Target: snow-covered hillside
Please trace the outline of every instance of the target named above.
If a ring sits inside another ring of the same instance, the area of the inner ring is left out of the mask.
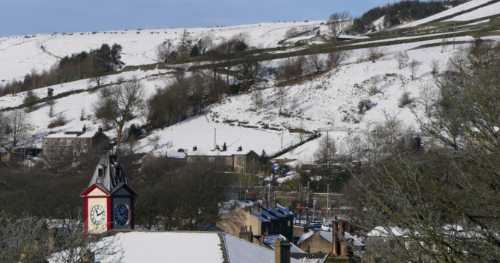
[[[373,40],[360,38],[356,43],[342,44],[342,48],[349,49],[347,58],[338,68],[301,83],[283,87],[286,94],[283,105],[279,105],[278,90],[272,79],[261,91],[264,102],[262,107],[256,107],[252,101],[252,93],[226,97],[223,101],[208,108],[206,115],[192,118],[167,128],[153,131],[134,145],[136,151],[144,153],[152,152],[174,154],[181,148],[189,152],[196,148],[197,153],[212,154],[216,145],[228,144],[228,153],[238,153],[240,148],[246,152],[251,150],[259,154],[264,151],[269,155],[275,154],[286,148],[304,142],[312,133],[301,134],[296,131],[328,133],[337,145],[338,152],[348,154],[350,144],[368,130],[390,118],[398,119],[407,127],[418,129],[417,118],[424,113],[423,100],[437,99],[437,90],[431,73],[434,67],[444,70],[450,58],[475,39],[471,36],[456,36],[457,31],[422,35],[395,36]],[[138,65],[155,62],[155,47],[166,39],[178,40],[183,29],[152,30],[42,35],[28,38],[14,37],[0,39],[0,79],[20,78],[32,68],[45,69],[57,61],[57,57],[97,47],[103,43],[120,43],[124,48],[123,58],[127,65]],[[55,100],[52,117],[50,106],[42,102],[27,114],[37,139],[53,132],[81,130],[83,126],[95,128],[101,124],[91,115],[100,93],[87,90],[92,85],[88,79],[34,90],[35,94],[41,98],[47,97],[47,88],[53,88],[55,96],[71,91],[75,93]],[[210,34],[218,41],[243,34],[253,47],[272,47],[285,38],[286,32],[293,27],[317,27],[321,22],[299,22],[295,23],[278,23],[207,29],[187,29],[195,38]],[[145,100],[149,99],[160,88],[165,87],[175,79],[172,71],[155,69],[146,71],[139,70],[118,73],[107,77],[104,84],[113,84],[120,78],[129,79],[138,78],[145,89]],[[290,151],[280,157],[295,160],[295,164],[311,162],[320,142],[316,139]],[[0,97],[0,109],[20,106],[27,93]],[[480,0],[472,1],[429,19],[431,21],[489,2]],[[469,15],[468,20],[490,15],[497,6],[498,2],[459,16]],[[409,61],[415,64],[413,70],[408,66],[401,68],[396,58],[398,52],[407,52]],[[369,53],[373,52],[372,46],[384,55],[373,63],[368,58]],[[66,120],[66,125],[55,128],[48,128],[48,124],[61,117]],[[275,68],[282,60],[262,61],[264,67]],[[146,124],[146,113],[142,113],[132,123],[140,125]],[[482,32],[485,39],[500,41],[498,34]],[[405,95],[414,102],[409,105],[401,105],[400,101]],[[315,49],[307,46],[301,46],[300,50]],[[109,130],[107,135],[114,136],[114,130]],[[285,54],[291,50],[279,51]]]
[[[385,55],[375,63],[366,60],[369,49],[359,49],[349,52],[349,57],[339,69],[327,73],[316,79],[302,84],[285,87],[287,95],[283,109],[291,116],[280,116],[275,87],[269,87],[263,90],[264,104],[263,109],[255,109],[250,93],[229,97],[219,104],[212,106],[206,116],[198,117],[161,130],[157,130],[136,145],[136,151],[144,152],[172,153],[181,148],[191,150],[195,145],[200,153],[209,154],[214,148],[214,139],[220,145],[227,143],[229,152],[234,153],[240,145],[246,151],[252,150],[260,154],[263,150],[268,154],[273,154],[304,139],[301,135],[288,132],[289,128],[304,129],[310,131],[328,132],[337,143],[340,154],[348,152],[349,140],[376,124],[385,121],[387,117],[394,117],[403,121],[406,126],[413,127],[417,126],[413,111],[421,112],[422,108],[399,107],[399,100],[406,92],[413,98],[420,98],[433,87],[431,74],[432,64],[437,62],[441,69],[445,67],[448,60],[455,52],[460,50],[460,46],[436,47],[414,49],[420,46],[439,42],[442,40],[432,40],[379,48]],[[49,132],[79,130],[84,126],[93,127],[99,125],[95,119],[90,116],[100,93],[85,91],[89,81],[84,80],[53,86],[55,93],[72,90],[83,90],[82,92],[56,100],[54,106],[54,117],[49,117],[50,106],[42,103],[27,115],[40,137]],[[111,83],[120,77],[127,79],[135,77],[140,78],[146,92],[146,99],[152,96],[158,88],[165,87],[174,77],[166,71],[151,70],[126,72],[110,77],[105,81]],[[303,163],[311,162],[318,145],[317,139],[285,155],[288,159],[297,159]],[[410,68],[399,70],[395,55],[401,51],[406,51],[411,59],[420,62],[413,81]],[[0,108],[16,106],[21,105],[24,93],[16,96],[0,97]],[[69,122],[64,126],[49,130],[46,125],[61,115]],[[359,113],[358,104],[363,100],[369,100],[374,107],[363,114]],[[46,96],[46,87],[35,91],[41,97]],[[143,116],[133,122],[137,124],[144,124],[146,120]],[[472,40],[471,37],[456,38],[457,41]],[[271,61],[267,65],[275,65],[280,61]],[[113,130],[108,133],[113,137]]]
[[[496,15],[500,15],[500,6],[497,0],[472,0],[465,3],[428,17],[420,20],[415,21],[402,25],[396,28],[407,28],[414,27],[426,24],[435,21],[450,17],[447,21],[467,21],[489,16]],[[484,5],[484,7],[479,7]]]
[[[138,65],[156,63],[157,59],[156,51],[159,44],[168,39],[175,43],[181,38],[184,28],[174,29],[133,30],[121,31],[42,34],[31,36],[16,36],[0,38],[0,83],[14,79],[19,79],[32,70],[40,71],[50,69],[60,58],[71,54],[98,48],[105,43],[112,44],[116,43],[123,46],[123,60],[126,65]],[[265,23],[249,25],[207,28],[191,28],[187,29],[193,39],[198,39],[205,36],[211,36],[216,43],[241,35],[251,46],[259,48],[276,47],[279,41],[284,39],[286,32],[292,28],[304,29],[320,26],[321,21],[312,21],[310,22],[299,22]]]

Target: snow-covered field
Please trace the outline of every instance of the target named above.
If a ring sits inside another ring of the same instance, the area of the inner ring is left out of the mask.
[[[174,29],[159,29],[95,32],[87,32],[64,34],[41,34],[33,36],[16,36],[0,38],[0,83],[22,78],[32,70],[39,71],[50,69],[60,58],[71,54],[98,48],[105,43],[112,44],[116,43],[123,46],[123,60],[126,65],[136,65],[149,64],[158,62],[156,52],[158,45],[169,39],[174,43],[178,43],[185,29],[179,28]],[[206,36],[212,37],[215,44],[240,35],[244,37],[251,46],[259,48],[273,47],[277,46],[279,41],[285,38],[285,34],[289,29],[320,26],[321,21],[313,21],[309,22],[296,22],[266,23],[226,27],[204,28],[191,28],[187,29],[192,39],[196,40]]]
[[[245,153],[252,151],[260,155],[264,151],[269,155],[274,154],[289,146],[295,145],[300,142],[300,137],[296,134],[285,131],[281,132],[277,131],[234,126],[228,124],[212,122],[207,116],[200,116],[155,132],[146,138],[140,141],[137,147],[137,152],[156,152],[162,154],[175,154],[179,149],[183,149],[193,155],[228,155]],[[215,149],[215,145],[221,147],[225,143],[227,147],[227,151],[222,152]],[[192,151],[193,147],[197,147],[197,151]],[[240,146],[242,151],[237,151]]]

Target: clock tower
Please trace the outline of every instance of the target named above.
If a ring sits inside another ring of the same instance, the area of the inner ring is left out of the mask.
[[[87,189],[80,194],[83,199],[83,210],[84,232],[91,234],[100,234],[111,230],[124,231],[134,229],[134,206],[136,194],[128,185],[127,177],[116,156],[110,154],[106,154],[100,159]]]

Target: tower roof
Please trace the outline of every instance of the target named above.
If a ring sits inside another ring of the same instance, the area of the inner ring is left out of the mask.
[[[116,155],[106,153],[101,157],[95,170],[91,180],[90,179],[89,187],[95,184],[103,188],[110,193],[126,185],[128,181],[124,170],[121,166]]]

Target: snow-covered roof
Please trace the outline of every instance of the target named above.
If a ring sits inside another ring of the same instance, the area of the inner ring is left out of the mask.
[[[360,237],[352,234],[348,232],[344,232],[344,238],[347,240],[352,240],[352,244],[357,247],[361,247],[365,245],[364,244],[363,238]],[[322,231],[318,231],[320,237],[331,243],[333,243],[333,236],[331,231],[326,231],[320,230]],[[299,239],[298,244],[300,244],[312,237],[316,232],[315,232],[311,230],[308,232],[303,234]]]
[[[281,240],[285,241],[288,239],[282,235],[269,235],[264,237],[264,244],[265,244],[274,250],[275,242],[277,240]],[[306,254],[306,252],[301,249],[297,246],[295,244],[291,243],[290,246],[290,252],[296,254]]]
[[[262,247],[238,238],[227,234],[223,234],[225,247],[228,257],[229,263],[275,263],[275,255],[273,250]],[[292,257],[291,262],[296,263],[301,262],[300,260],[294,259]]]
[[[107,263],[115,262],[128,263],[139,263],[146,262],[151,263],[160,262],[191,263],[195,262],[212,263],[274,263],[275,259],[274,251],[265,247],[249,242],[227,234],[221,234],[213,232],[131,232],[129,233],[119,233],[113,236],[104,238],[97,246],[95,258],[96,262]],[[58,260],[58,254],[54,254],[49,260],[50,263],[59,263],[63,261]],[[298,263],[302,261],[292,258],[291,263]],[[101,248],[106,245],[105,249]]]
[[[300,236],[298,242],[297,240],[297,244],[299,244],[299,245],[313,236],[315,232],[311,230],[305,233]]]
[[[49,134],[46,138],[50,138],[49,139],[53,138],[57,139],[58,138],[91,138],[95,136],[98,131],[97,130],[87,129],[83,129],[79,131],[67,131]]]
[[[369,237],[403,237],[408,235],[409,231],[405,229],[398,227],[388,227],[378,226],[373,229],[366,235]]]

